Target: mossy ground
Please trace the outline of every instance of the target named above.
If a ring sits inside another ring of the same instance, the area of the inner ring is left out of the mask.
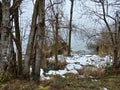
[[[100,78],[80,78],[76,76],[72,76],[71,78],[71,76],[68,78],[63,78],[59,76],[55,76],[51,79],[53,80],[40,81],[39,83],[35,83],[34,81],[18,80],[14,79],[16,80],[7,81],[9,82],[0,83],[0,90],[105,90],[105,87],[108,90],[120,90],[120,75],[109,75],[111,76],[107,76]]]

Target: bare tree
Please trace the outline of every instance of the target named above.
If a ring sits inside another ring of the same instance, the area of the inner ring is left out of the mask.
[[[119,28],[119,21],[120,23],[119,19],[120,21],[119,17],[120,19],[119,15],[120,13],[118,13],[119,11],[119,4],[117,5],[118,7],[116,8],[113,7],[116,7],[116,4],[115,3],[113,4],[110,3],[110,0],[90,0],[92,1],[96,3],[96,4],[100,6],[99,9],[100,7],[102,11],[103,12],[99,13],[95,11],[92,11],[93,15],[94,14],[102,20],[103,20],[107,28],[108,29],[106,29],[110,37],[111,42],[113,49],[112,48],[113,58],[113,66],[115,67],[119,67],[120,65],[119,56],[119,52],[118,54],[119,50],[120,41],[119,38],[120,38],[119,31],[120,31]],[[109,10],[110,5],[112,7],[115,9],[117,10],[114,12],[114,16],[112,15],[110,15]],[[109,20],[112,20],[114,24],[115,29],[114,27],[114,34],[112,28],[111,27],[111,23],[110,25]],[[117,4],[119,2],[118,0]]]
[[[60,28],[61,22],[61,20],[63,17],[62,7],[60,6],[63,6],[64,0],[54,1],[56,0],[51,1],[53,0],[49,0],[50,2],[48,5],[47,9],[49,9],[48,14],[49,15],[51,16],[49,17],[48,18],[48,24],[49,22],[51,27],[50,28],[52,32],[53,39],[52,42],[53,42],[51,46],[52,46],[53,50],[52,48],[53,55],[55,56],[55,65],[54,69],[58,69],[57,65],[58,67],[58,56],[59,46],[62,40],[59,31],[60,33],[61,26]],[[50,35],[49,37],[51,37]]]
[[[15,37],[16,41],[17,53],[17,57],[18,61],[17,59],[18,63],[18,74],[21,75],[22,73],[22,67],[23,69],[22,64],[22,49],[21,45],[22,47],[21,38],[19,24],[19,7],[20,5],[17,6],[13,6],[15,7],[14,11],[15,10],[13,14],[14,21],[15,25]],[[13,0],[13,5],[15,5],[17,1],[18,0]],[[18,4],[22,4],[20,3],[22,2],[18,3]],[[19,0],[21,1],[23,0]],[[13,8],[13,7],[12,6],[12,8]]]
[[[36,31],[37,17],[38,13],[39,1],[40,0],[36,0],[33,13],[32,20],[30,33],[28,42],[27,47],[27,48],[25,56],[25,60],[24,69],[24,73],[23,71],[24,77],[25,77],[29,79],[30,71],[30,61],[33,48],[34,42]]]
[[[34,56],[33,61],[35,63],[32,63],[32,72],[33,76],[32,74],[33,79],[38,81],[40,76],[40,63],[42,59],[41,60],[42,56],[42,53],[41,53],[43,46],[44,37],[45,29],[44,30],[45,26],[45,0],[36,0],[34,8],[33,16],[32,18],[31,29],[28,42],[27,48],[25,56],[25,62],[24,66],[25,64],[24,71],[24,76],[29,79],[30,72],[30,68],[31,56],[32,55]],[[34,54],[33,52],[34,50]]]
[[[35,80],[39,80],[40,74],[40,62],[42,58],[42,52],[41,51],[43,47],[43,44],[45,32],[45,0],[41,0],[40,2],[39,0],[39,5],[38,10],[39,14],[38,12],[38,22],[36,36],[36,42],[35,43],[36,47],[36,51],[35,66]]]
[[[72,23],[73,11],[74,0],[70,0],[71,2],[70,17],[69,28],[69,42],[68,55],[69,57],[71,54],[71,37],[72,27]]]

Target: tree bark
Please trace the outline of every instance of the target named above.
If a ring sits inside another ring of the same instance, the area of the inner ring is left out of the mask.
[[[0,1],[0,45],[1,47],[1,31],[2,27],[1,29],[2,21],[2,3]],[[0,47],[0,61],[1,59],[1,52],[2,48]]]
[[[55,54],[55,69],[58,69],[58,28],[59,30],[58,22],[59,24],[58,19],[58,12],[55,17],[56,21],[56,23],[55,28],[56,26],[55,30],[56,28],[55,35],[55,50],[54,48]]]
[[[13,16],[14,17],[15,29],[16,42],[17,40],[16,44],[17,50],[17,54],[18,68],[18,74],[21,75],[22,73],[22,49],[21,44],[22,46],[20,34],[19,21],[19,14],[18,7],[17,7],[15,12]],[[14,0],[14,4],[16,1],[17,0]]]
[[[38,16],[38,22],[37,31],[36,35],[37,33],[36,40],[36,55],[35,68],[35,75],[36,79],[34,79],[38,81],[40,77],[40,62],[42,58],[42,52],[41,51],[43,47],[44,36],[45,32],[45,0],[41,0],[40,2],[39,0],[39,4],[38,13],[39,11]]]
[[[1,57],[0,64],[1,62],[0,69],[0,73],[10,72],[11,74],[10,70],[11,71],[12,62],[14,57],[13,58],[14,54],[13,56],[14,52],[13,44],[12,39],[12,38],[10,34],[11,30],[10,19],[10,10],[9,12],[10,6],[10,0],[2,0],[2,22],[1,37],[1,49],[2,47],[1,52]]]
[[[30,61],[32,50],[33,50],[34,40],[36,32],[36,28],[37,16],[38,12],[39,0],[36,0],[36,2],[34,8],[32,19],[32,21],[30,33],[28,42],[27,47],[26,54],[25,55],[25,59],[23,60],[25,60],[24,64],[25,62],[24,67],[24,72],[23,73],[25,78],[26,76],[26,79],[29,79],[30,71]]]

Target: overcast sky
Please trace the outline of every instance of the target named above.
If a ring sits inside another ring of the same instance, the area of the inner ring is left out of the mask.
[[[33,10],[33,5],[32,0],[24,0],[24,1],[21,7],[23,10],[22,9],[23,12],[21,16],[21,24],[24,29],[25,29],[27,23],[28,24],[30,24],[32,16]],[[82,41],[79,36],[77,38],[75,34],[72,34],[72,49],[73,51],[86,50],[86,47],[84,41],[83,43],[83,39]],[[70,6],[70,1],[68,0],[66,2],[65,8],[66,16],[69,16]],[[79,13],[74,12],[73,16],[73,23],[79,24],[75,22],[79,22],[80,21],[76,21],[79,17],[77,14]],[[28,26],[26,30],[28,31],[26,32],[29,32],[30,28]],[[23,45],[24,47],[26,44],[26,40]],[[74,10],[75,11],[78,9],[75,9],[77,7],[74,7]],[[26,34],[28,35],[29,33]],[[23,24],[24,22],[25,24]],[[69,20],[69,17],[68,18]]]
[[[99,26],[94,23],[92,18],[88,17],[90,16],[82,15],[82,13],[83,15],[86,11],[84,7],[82,5],[83,3],[82,2],[78,2],[78,0],[77,0],[74,2],[74,6],[73,19],[73,24],[75,24],[79,26],[80,29],[81,27],[83,30],[83,26],[84,27],[88,30],[92,32],[92,31],[94,28],[98,28]],[[27,36],[29,33],[30,27],[29,27],[31,22],[33,10],[33,4],[32,0],[23,0],[23,2],[21,6],[23,14],[22,12],[21,17],[21,27],[27,30]],[[84,41],[83,40],[82,36],[76,34],[72,34],[72,50],[75,51],[83,50],[87,50],[86,46],[86,42]],[[65,11],[65,14],[68,18],[69,20],[70,6],[70,0],[66,0],[65,9],[64,7]],[[93,7],[94,5],[94,4],[86,0],[86,4],[85,2],[86,6],[88,3],[88,6]],[[25,46],[27,42],[26,41],[23,43],[23,47]],[[28,27],[25,26],[27,25]]]
[[[80,0],[75,0],[74,6],[73,21],[74,24],[80,26],[78,27],[84,29],[86,28],[90,33],[94,31],[92,30],[97,31],[94,29],[97,29],[101,27],[101,26],[94,22],[95,18],[94,20],[91,16],[87,15],[82,15],[85,14],[87,12],[87,8],[89,10],[87,7],[83,7],[83,5],[82,1],[89,7],[96,10],[96,9],[98,10],[95,4],[91,2],[88,1],[90,0],[81,0],[81,2],[77,2]],[[19,16],[21,17],[20,20],[20,25],[22,30],[27,30],[26,33],[28,36],[29,34],[30,26],[32,17],[33,9],[33,4],[32,0],[23,0],[23,2],[21,6],[22,14]],[[76,51],[81,50],[86,50],[85,41],[84,42],[82,36],[79,36],[75,34],[72,34],[72,50]],[[69,20],[70,6],[70,0],[66,0],[65,11],[66,12],[65,15],[69,17],[68,18]],[[25,46],[27,42],[26,41],[23,43],[23,47]],[[110,12],[114,12],[113,11],[110,7],[110,10],[109,8]],[[24,31],[21,33],[24,34]],[[110,0],[108,1],[113,1],[111,0]],[[93,8],[94,7],[96,8]]]

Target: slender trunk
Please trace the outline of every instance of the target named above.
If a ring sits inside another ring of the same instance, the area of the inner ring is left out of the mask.
[[[0,0],[0,26],[1,28],[2,18],[2,4]]]
[[[1,47],[1,31],[2,19],[2,3],[0,1],[0,45]],[[0,61],[1,59],[1,52],[2,48],[0,47]]]
[[[116,14],[115,27],[115,34],[114,39],[115,43],[113,51],[113,59],[114,57],[113,67],[118,68],[120,67],[119,55],[119,51],[120,39],[120,24],[118,19],[116,18],[118,18]]]
[[[16,71],[17,70],[16,63],[16,54],[14,50],[13,41],[12,43],[12,38],[11,36],[10,41],[9,45],[11,45],[9,47],[10,51],[10,55],[9,60],[10,58],[8,69],[12,76],[15,78],[17,74]]]
[[[19,21],[19,14],[18,7],[17,7],[15,12],[14,15],[15,31],[16,39],[17,43],[16,41],[17,47],[17,54],[18,68],[18,74],[21,75],[22,73],[22,53],[21,40],[20,34]],[[15,2],[16,0],[13,1]]]
[[[113,63],[113,67],[117,68],[120,67],[119,65],[118,56],[118,50],[116,46],[113,50],[115,50],[113,52],[113,56],[114,62]]]
[[[72,27],[72,23],[73,11],[74,0],[70,0],[71,2],[70,17],[69,30],[69,39],[68,52],[68,56],[71,56],[71,37]]]
[[[55,38],[55,50],[54,48],[55,52],[55,69],[59,69],[57,68],[58,62],[58,28],[59,30],[58,21],[58,12],[55,17],[56,19],[56,25]]]
[[[33,14],[32,18],[32,22],[31,27],[29,38],[27,46],[26,54],[25,55],[25,62],[24,66],[25,64],[24,69],[24,77],[29,78],[30,70],[30,60],[33,47],[35,35],[36,33],[36,25],[38,10],[37,12],[39,4],[39,0],[36,0],[36,1]]]

